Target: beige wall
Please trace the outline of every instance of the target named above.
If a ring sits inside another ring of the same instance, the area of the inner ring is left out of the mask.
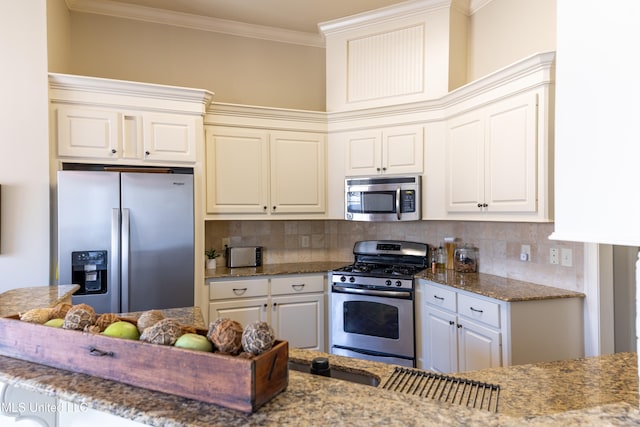
[[[467,76],[470,82],[475,80],[525,57],[538,52],[556,50],[556,0],[492,0],[475,12],[470,19],[468,50],[468,67]]]
[[[209,32],[83,13],[71,12],[72,73],[100,77],[201,88],[215,92],[214,101],[322,111],[325,109],[325,72],[324,49],[238,37]]]
[[[48,70],[61,73],[71,73],[71,30],[70,13],[64,0],[47,0],[47,30]]]
[[[374,223],[329,220],[325,221],[207,221],[205,243],[207,248],[222,249],[221,239],[230,238],[231,246],[257,245],[264,246],[264,263],[281,263],[315,261],[343,261],[348,263],[353,261],[352,249],[355,241],[370,239],[394,239],[424,242],[434,246],[440,244],[445,236],[453,236],[465,243],[470,243],[479,248],[479,268],[481,272],[546,285],[583,292],[583,245],[579,243],[552,241],[547,239],[553,230],[553,224],[505,223],[448,221],[425,221],[398,223]],[[548,264],[549,250],[553,247],[573,249],[573,267]],[[522,262],[519,258],[521,244],[531,245],[532,262]],[[304,249],[301,245],[301,236],[309,236],[310,247]],[[224,261],[221,257],[218,262],[223,265]]]
[[[0,1],[0,56],[3,62],[0,68],[0,144],[0,181],[2,197],[0,221],[0,293],[14,288],[49,285],[49,145],[48,141],[46,0],[31,0],[27,1]]]

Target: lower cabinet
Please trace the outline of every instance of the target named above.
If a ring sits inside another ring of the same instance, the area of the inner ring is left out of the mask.
[[[577,358],[584,355],[582,308],[582,298],[569,298],[508,302],[486,297],[427,281],[420,281],[416,308],[418,368],[444,373],[470,371],[510,365]]]
[[[208,281],[210,298],[209,307],[209,322],[219,318],[228,318],[238,321],[244,326],[253,321],[265,321],[271,325],[278,339],[288,340],[289,347],[325,351],[325,276],[320,274],[314,275],[288,275],[268,277],[237,279],[228,280],[224,279]]]

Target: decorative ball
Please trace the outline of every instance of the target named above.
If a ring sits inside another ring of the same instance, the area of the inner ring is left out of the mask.
[[[270,350],[273,346],[275,339],[275,335],[273,329],[268,323],[261,321],[254,321],[246,326],[242,335],[242,345],[245,351],[257,355]]]
[[[154,325],[159,321],[164,319],[164,315],[158,310],[147,310],[140,315],[137,321],[137,326],[140,333],[143,333],[145,329]]]
[[[80,330],[84,330],[86,326],[90,326],[94,324],[96,319],[95,312],[93,308],[85,304],[79,304],[71,307],[66,314],[64,320],[63,329]]]
[[[57,303],[53,308],[53,310],[51,314],[51,318],[60,318],[64,319],[67,313],[72,307],[72,305],[68,303]]]
[[[116,314],[112,313],[104,313],[99,315],[96,320],[94,325],[92,325],[97,327],[98,332],[102,332],[111,324],[115,322],[120,320]]]
[[[209,329],[207,336],[219,352],[223,354],[238,355],[242,350],[242,342],[243,326],[238,322],[230,319],[222,318],[211,323]]]
[[[152,326],[146,328],[140,336],[140,340],[155,344],[168,345],[174,345],[177,340],[182,334],[182,329],[176,320],[170,318],[166,318],[157,322]]]

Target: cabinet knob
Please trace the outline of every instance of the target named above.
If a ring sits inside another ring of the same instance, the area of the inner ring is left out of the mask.
[[[268,305],[267,303],[266,303],[262,306],[266,309]]]
[[[459,329],[463,327],[461,324],[457,324],[457,328]]]
[[[277,305],[277,304],[275,301],[273,304],[273,308],[275,309]]]
[[[272,209],[274,212],[276,210],[276,206],[273,206]]]
[[[386,166],[385,168],[384,166],[382,169],[383,172],[387,170]]]
[[[379,172],[381,171],[381,168],[380,169],[379,167],[375,169]]]
[[[483,203],[483,207],[488,207],[488,204],[487,203]]]
[[[267,206],[263,206],[263,210],[267,211],[265,210],[267,210]]]
[[[477,206],[479,208],[483,207],[482,206],[482,203],[478,203]]]
[[[145,151],[145,155],[148,156],[150,155],[150,152],[149,151]]]
[[[454,321],[449,321],[449,323],[452,327],[455,323]]]
[[[115,149],[111,149],[111,153],[114,154],[118,153],[117,152],[117,150]]]

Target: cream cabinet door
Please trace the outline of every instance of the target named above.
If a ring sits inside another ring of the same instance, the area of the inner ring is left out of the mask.
[[[396,127],[382,130],[382,172],[390,174],[411,174],[423,172],[423,128],[419,126],[408,126],[404,127]]]
[[[446,142],[447,175],[446,186],[447,208],[448,212],[479,212],[484,202],[484,124],[481,115],[476,112],[457,117],[449,122],[448,138]]]
[[[269,193],[269,171],[268,132],[259,130],[230,128],[220,127],[209,127],[205,129],[206,145],[206,185],[207,213],[268,213]]]
[[[185,116],[166,114],[157,114],[145,113],[142,117],[144,136],[143,159],[151,161],[192,162],[196,162],[196,147],[197,137],[196,133],[202,131],[201,117]]]
[[[458,347],[457,338],[456,317],[455,313],[446,312],[427,305],[423,307],[423,322],[422,326],[423,332],[423,347],[424,361],[425,365],[422,369],[430,370],[441,373],[450,373],[458,371]]]
[[[57,152],[60,157],[79,157],[109,159],[117,159],[120,155],[120,114],[114,111],[83,108],[59,107],[55,110],[55,119],[57,126]]]
[[[270,171],[270,210],[271,214],[288,213],[325,213],[326,205],[326,147],[325,136],[321,134],[289,131],[270,132],[270,152],[271,156]]]
[[[268,303],[268,298],[240,298],[232,300],[209,302],[209,323],[219,318],[228,318],[239,322],[243,327],[254,321],[261,321],[268,322],[269,318]]]
[[[277,338],[287,340],[291,348],[302,348],[311,350],[324,351],[324,294],[309,293],[309,294],[273,296],[271,300],[271,323]]]
[[[382,173],[382,136],[381,132],[377,130],[370,131],[352,132],[344,135],[346,142],[346,176],[371,175]]]
[[[535,213],[537,209],[537,98],[535,94],[525,94],[496,103],[486,109],[485,128],[485,161],[484,200],[488,212],[526,212]]]
[[[458,336],[458,345],[459,349],[458,360],[458,371],[469,371],[502,366],[501,349],[501,332],[485,327],[465,319],[459,319]]]

